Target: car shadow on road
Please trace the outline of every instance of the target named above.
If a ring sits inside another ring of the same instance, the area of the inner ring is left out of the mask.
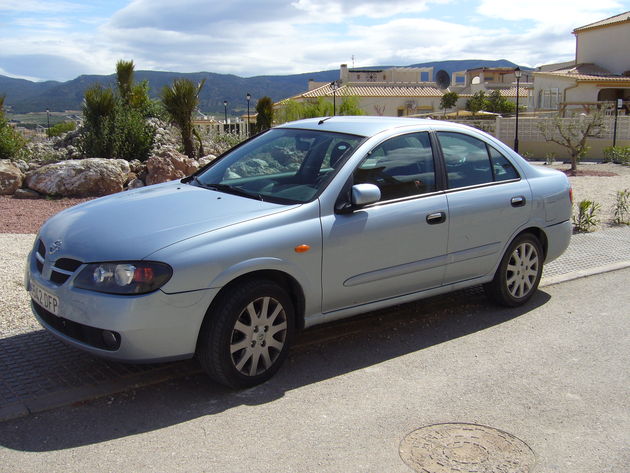
[[[0,446],[20,451],[41,452],[68,449],[112,440],[160,429],[206,416],[211,416],[245,405],[260,405],[280,399],[289,391],[343,375],[487,329],[522,316],[546,303],[551,297],[540,289],[524,307],[507,309],[488,304],[479,287],[399,306],[304,331],[299,337],[285,365],[275,377],[263,385],[243,391],[234,391],[215,384],[201,373],[195,374],[194,362],[189,362],[186,374],[156,385],[137,389],[132,384],[122,393],[0,423]]]

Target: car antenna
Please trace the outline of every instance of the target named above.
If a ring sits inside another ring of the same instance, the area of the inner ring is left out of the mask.
[[[318,124],[319,125],[325,124],[324,123],[324,122],[332,118],[332,117],[329,116],[329,117],[324,118],[319,121]]]

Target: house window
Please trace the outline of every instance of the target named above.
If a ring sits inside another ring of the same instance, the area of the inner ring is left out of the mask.
[[[428,82],[429,80],[429,75],[428,71],[421,71],[420,74],[420,81],[423,82]]]
[[[538,100],[538,108],[548,110],[557,110],[560,102],[560,92],[559,88],[551,88],[549,89],[543,89],[539,91]]]

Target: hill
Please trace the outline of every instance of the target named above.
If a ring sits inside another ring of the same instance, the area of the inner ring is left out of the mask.
[[[338,69],[301,74],[260,76],[245,78],[234,75],[212,73],[208,72],[184,73],[153,71],[136,71],[135,76],[137,81],[147,80],[150,87],[150,95],[155,98],[163,87],[171,84],[175,78],[186,78],[196,83],[203,79],[207,80],[200,96],[200,110],[204,113],[222,116],[224,112],[223,100],[228,100],[228,115],[243,114],[247,109],[246,94],[250,93],[252,97],[250,104],[253,111],[257,99],[264,96],[269,96],[275,101],[295,95],[306,90],[309,78],[319,82],[332,81],[339,77]],[[39,112],[48,109],[52,111],[80,110],[85,90],[94,83],[99,83],[105,86],[113,86],[115,82],[115,74],[110,75],[82,75],[72,80],[64,82],[37,82],[0,76],[0,94],[6,94],[5,104],[15,113]],[[408,67],[434,67],[435,71],[443,69],[450,73],[478,67],[513,67],[517,65],[505,60],[492,61],[480,60],[455,60],[415,64]]]

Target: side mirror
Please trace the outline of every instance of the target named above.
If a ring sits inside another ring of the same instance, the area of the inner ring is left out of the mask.
[[[348,191],[344,192],[338,201],[335,206],[335,212],[339,214],[348,214],[353,212],[353,211],[377,202],[381,199],[381,190],[374,184],[363,183],[354,185]]]
[[[351,202],[354,209],[359,208],[378,202],[381,198],[381,191],[376,185],[367,183],[352,185],[351,194]]]

